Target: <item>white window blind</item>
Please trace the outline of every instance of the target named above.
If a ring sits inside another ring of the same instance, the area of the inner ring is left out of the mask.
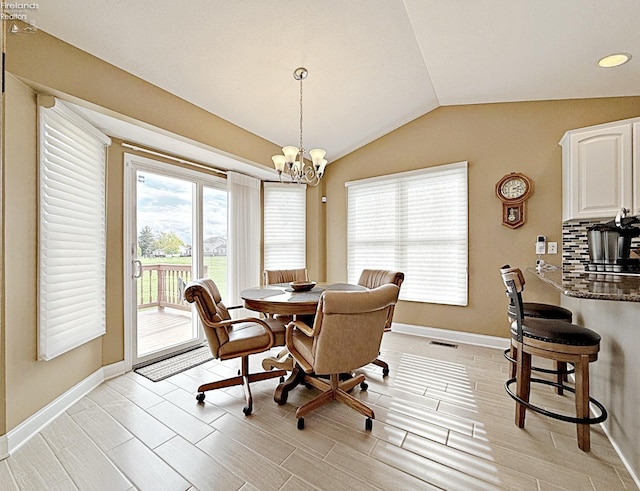
[[[87,123],[59,100],[49,107],[39,106],[39,290],[38,355],[40,359],[49,360],[105,333],[105,251],[106,247],[105,176],[106,146],[110,144],[110,139]]]
[[[306,267],[306,186],[296,184],[264,183],[264,234],[263,238],[264,246],[264,269],[290,269]]]
[[[355,284],[363,269],[386,269],[405,272],[405,280],[402,286],[400,296],[402,300],[455,305],[467,305],[468,248],[467,171],[467,161],[410,172],[346,183],[348,199],[348,281]]]

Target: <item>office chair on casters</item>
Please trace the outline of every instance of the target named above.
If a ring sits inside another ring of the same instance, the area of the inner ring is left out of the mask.
[[[395,284],[400,289],[404,279],[404,273],[400,272],[385,270],[380,270],[364,269],[358,281],[358,285],[371,289],[376,288],[384,284]],[[389,375],[389,367],[387,363],[379,358],[377,358],[372,363],[383,368],[383,378]],[[394,305],[389,308],[387,319],[385,325],[385,331],[390,331],[393,318],[395,305]]]
[[[590,425],[606,421],[607,413],[603,405],[589,395],[589,363],[596,361],[600,346],[600,336],[592,330],[562,320],[525,318],[523,314],[522,289],[523,291],[522,273],[515,267],[507,271],[501,271],[502,278],[514,310],[515,319],[511,325],[511,338],[516,350],[516,374],[505,383],[505,390],[516,402],[516,411],[515,422],[518,427],[524,428],[526,410],[530,409],[543,415],[563,421],[576,423],[578,447],[587,453],[590,449]],[[540,383],[569,391],[575,394],[576,417],[554,412],[530,403],[530,393],[531,383]],[[531,355],[575,365],[575,389],[558,382],[531,377]],[[589,417],[590,402],[600,410],[600,416]],[[512,388],[513,384],[517,384],[515,393]]]
[[[199,403],[204,401],[206,391],[238,385],[243,385],[245,394],[246,404],[242,412],[248,416],[252,413],[253,402],[250,386],[251,382],[279,377],[282,381],[287,372],[282,370],[249,373],[249,355],[267,351],[273,346],[284,345],[285,329],[284,325],[275,319],[244,318],[235,320],[231,319],[227,308],[222,302],[218,288],[212,280],[205,278],[194,280],[187,284],[184,295],[188,303],[194,303],[204,329],[213,357],[222,360],[241,358],[241,368],[238,376],[227,379],[200,385],[196,398]]]
[[[322,391],[322,393],[298,408],[296,414],[298,429],[304,429],[304,416],[334,399],[344,404],[366,416],[365,429],[372,430],[373,410],[347,392],[359,384],[362,390],[367,390],[364,374],[360,374],[342,381],[340,376],[370,363],[377,357],[387,317],[388,307],[396,304],[399,288],[390,284],[369,291],[324,291],[320,298],[313,327],[299,321],[293,321],[287,325],[286,336],[286,344],[296,363],[289,379],[310,385]],[[274,396],[277,403],[286,404],[288,381],[279,385]],[[329,381],[321,379],[317,376],[329,376]]]

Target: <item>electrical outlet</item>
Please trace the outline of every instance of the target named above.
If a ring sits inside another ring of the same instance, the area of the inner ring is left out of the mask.
[[[546,236],[542,235],[538,235],[536,241],[536,253],[537,255],[541,255],[545,254],[546,248]]]
[[[549,254],[557,254],[557,242],[550,242],[548,243],[547,252]]]

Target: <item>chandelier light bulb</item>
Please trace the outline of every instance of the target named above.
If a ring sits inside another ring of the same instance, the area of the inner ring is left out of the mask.
[[[286,146],[282,148],[282,151],[286,160],[286,163],[293,163],[295,160],[299,152],[298,148],[294,146]]]
[[[313,149],[309,151],[309,155],[311,156],[312,161],[315,165],[319,165],[324,158],[325,154],[326,156],[326,151],[325,151],[321,149]]]
[[[280,154],[272,156],[272,160],[274,164],[275,168],[278,173],[282,173],[283,172],[286,161],[286,157],[283,155]]]

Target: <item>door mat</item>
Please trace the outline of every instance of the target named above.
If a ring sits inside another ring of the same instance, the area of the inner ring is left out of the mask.
[[[160,381],[206,362],[213,359],[209,346],[203,346],[181,354],[135,369],[135,372],[155,382]]]

